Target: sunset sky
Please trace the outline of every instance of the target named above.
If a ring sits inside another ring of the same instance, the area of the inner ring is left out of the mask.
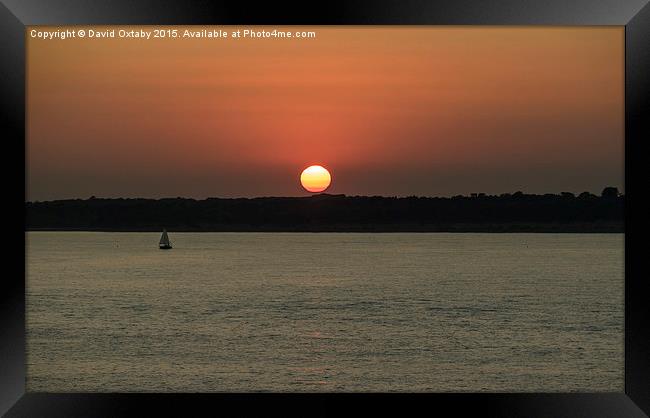
[[[27,32],[27,200],[99,197],[180,197],[296,196],[309,195],[300,185],[301,170],[316,163],[328,168],[333,178],[328,193],[397,196],[446,196],[475,193],[590,191],[598,194],[607,185],[623,189],[624,145],[624,32],[622,27],[326,27],[281,27],[277,29],[316,31],[316,39],[32,39]],[[247,27],[220,27],[228,32]]]

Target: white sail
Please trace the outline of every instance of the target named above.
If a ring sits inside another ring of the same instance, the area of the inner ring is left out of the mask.
[[[165,231],[164,229],[160,240],[159,245],[163,246],[169,246],[170,244],[170,243],[166,229]]]

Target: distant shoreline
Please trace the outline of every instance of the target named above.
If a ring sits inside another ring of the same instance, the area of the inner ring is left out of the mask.
[[[169,232],[198,233],[493,233],[497,234],[502,233],[598,233],[625,233],[624,225],[616,224],[584,225],[540,225],[458,225],[442,227],[400,228],[378,228],[374,229],[354,228],[274,228],[270,227],[266,228],[188,228],[184,227],[172,228],[166,228]],[[154,232],[160,232],[160,228],[62,228],[26,228],[24,232],[131,232],[135,233]]]
[[[164,228],[171,232],[354,232],[377,233],[403,232],[534,233],[625,233],[624,210],[625,197],[612,188],[614,193],[597,196],[589,194],[529,195],[520,192],[495,196],[478,194],[448,198],[432,197],[408,197],[404,198],[373,196],[318,195],[295,198],[291,197],[238,199],[216,198],[201,200],[179,198],[163,199],[109,199],[95,198],[26,203],[26,231],[160,232]]]

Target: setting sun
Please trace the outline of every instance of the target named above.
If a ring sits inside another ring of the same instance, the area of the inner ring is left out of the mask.
[[[303,170],[303,171],[300,177],[301,184],[307,191],[316,193],[325,191],[329,186],[331,182],[331,176],[328,170],[319,165],[313,165]]]

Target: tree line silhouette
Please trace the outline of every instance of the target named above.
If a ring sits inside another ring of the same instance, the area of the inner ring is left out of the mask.
[[[624,198],[615,187],[606,187],[599,196],[587,192],[576,195],[568,193],[536,195],[520,192],[495,195],[476,193],[469,196],[439,197],[404,197],[354,196],[322,194],[305,197],[215,198],[201,200],[182,198],[145,199],[141,198],[90,198],[26,203],[26,230],[158,231],[165,227],[170,231],[301,231],[324,232],[328,231],[411,232],[624,232]]]

